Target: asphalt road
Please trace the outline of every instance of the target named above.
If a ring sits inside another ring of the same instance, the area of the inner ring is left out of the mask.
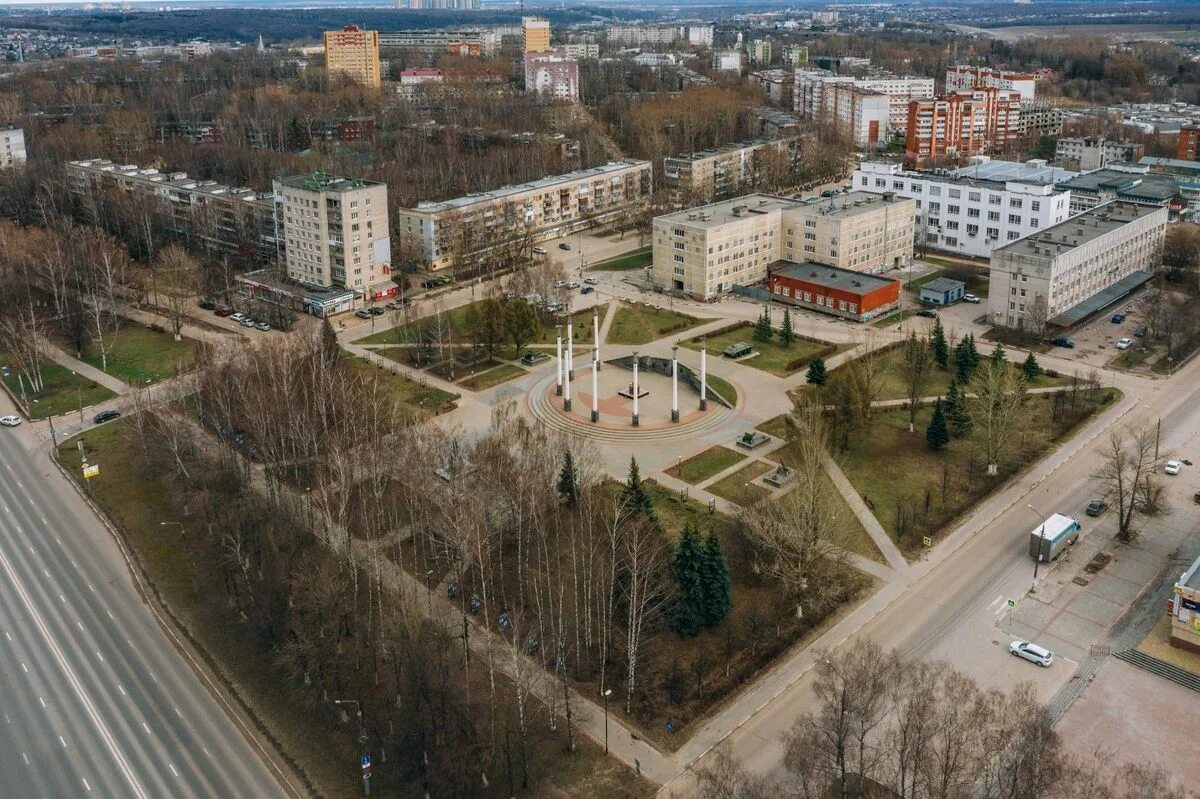
[[[0,781],[0,794],[17,797],[267,797],[287,795],[269,768],[163,631],[137,592],[119,550],[107,529],[54,467],[27,423],[16,429],[0,428]]]

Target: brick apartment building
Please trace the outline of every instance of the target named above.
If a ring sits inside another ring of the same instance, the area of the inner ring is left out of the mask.
[[[1194,125],[1183,125],[1180,131],[1177,148],[1176,159],[1190,161],[1200,161],[1200,124]]]
[[[329,76],[343,75],[360,84],[378,89],[381,84],[379,53],[379,35],[377,31],[362,30],[350,24],[341,31],[325,31],[324,36],[326,72]]]
[[[956,93],[910,102],[906,142],[906,158],[910,163],[920,165],[946,158],[961,158],[1002,152],[1019,138],[1020,94],[987,87],[967,93]]]

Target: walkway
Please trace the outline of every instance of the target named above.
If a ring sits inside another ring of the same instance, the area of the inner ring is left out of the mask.
[[[109,374],[68,354],[50,342],[43,342],[39,348],[43,354],[60,365],[110,390],[119,395],[127,394],[132,388],[124,381]]]

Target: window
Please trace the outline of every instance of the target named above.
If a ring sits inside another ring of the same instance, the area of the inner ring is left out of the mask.
[[[848,306],[848,310],[852,313],[857,313],[857,304],[855,303],[850,303]]]
[[[892,189],[899,191],[904,191],[904,185],[903,181],[893,181]]]
[[[956,237],[947,236],[945,239],[946,244],[949,246],[957,246],[958,242]]]
[[[675,263],[684,263],[685,260],[683,255],[676,253],[673,257]]]
[[[865,175],[860,177],[860,185],[864,187],[867,187],[869,182],[867,177]]]
[[[1014,302],[1010,302],[1009,305],[1010,310],[1015,310],[1016,308],[1016,303]]]
[[[1000,216],[999,212],[988,211],[988,221],[993,221],[997,222],[1000,220]]]
[[[679,250],[685,250],[685,242],[674,242],[674,249]]]
[[[685,269],[682,267],[673,267],[673,274],[681,276],[685,274]]]
[[[846,302],[842,300],[838,300],[838,306],[839,310],[844,311],[846,310]]]
[[[967,212],[968,218],[972,218],[976,219],[980,217],[980,211],[978,208],[970,207]]]
[[[959,230],[959,222],[955,220],[948,220],[945,227],[949,230]]]
[[[838,251],[835,249],[830,249],[829,252],[829,257],[834,258],[838,257]]]
[[[957,199],[961,198],[961,190],[953,188],[949,190],[949,197],[952,199]]]
[[[1009,231],[1007,234],[1007,240],[1013,240],[1019,238],[1019,231]]]
[[[1031,203],[1031,210],[1035,212],[1040,211],[1040,201],[1033,200]]]
[[[673,230],[673,234],[678,237],[683,237],[685,234],[685,229],[677,228]]]
[[[979,229],[978,225],[968,224],[966,228],[968,235],[974,237],[978,235]]]
[[[803,296],[803,300],[806,302],[811,302],[812,298],[811,292],[804,292]]]
[[[973,191],[968,193],[968,198],[970,202],[977,203],[981,201],[981,193],[977,191]]]
[[[816,220],[812,219],[805,219],[805,227],[812,228],[817,227]]]
[[[1030,226],[1035,229],[1039,227],[1039,220],[1035,217],[1031,217],[1030,222]]]
[[[941,208],[940,203],[936,202],[929,202],[929,214],[934,215],[939,214]]]
[[[1010,290],[1011,295],[1015,296],[1017,293],[1017,289],[1014,285]]]
[[[809,253],[815,253],[815,247],[811,245],[804,245],[804,252]]]
[[[1010,198],[1009,206],[1012,208],[1016,208],[1019,209],[1023,208],[1023,200],[1019,198]]]
[[[815,233],[810,232],[806,232],[804,235],[805,240],[811,241],[815,241],[816,237]]]
[[[880,178],[876,178],[875,183],[876,187],[881,188],[886,187],[886,181]]]
[[[781,284],[775,283],[773,287],[773,292],[778,295],[782,293],[782,289]]]
[[[931,196],[941,196],[941,186],[931,186],[929,192]]]
[[[1008,223],[1016,225],[1020,225],[1022,221],[1021,215],[1011,214],[1008,217]]]
[[[997,195],[989,195],[988,199],[989,205],[1000,205],[1002,201],[1001,196]]]
[[[922,202],[920,199],[916,199],[918,200],[915,200],[915,205],[918,210],[922,207]]]

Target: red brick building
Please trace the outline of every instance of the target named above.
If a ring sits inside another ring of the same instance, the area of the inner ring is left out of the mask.
[[[1180,160],[1193,161],[1200,161],[1200,125],[1185,125],[1181,127],[1179,137],[1176,158]]]
[[[987,88],[967,93],[953,93],[910,102],[906,144],[906,161],[918,166],[948,158],[967,158],[974,155],[1002,153],[1019,138],[1020,93]]]
[[[857,321],[867,321],[899,307],[900,293],[900,280],[808,262],[777,261],[768,268],[768,289],[773,300]]]

